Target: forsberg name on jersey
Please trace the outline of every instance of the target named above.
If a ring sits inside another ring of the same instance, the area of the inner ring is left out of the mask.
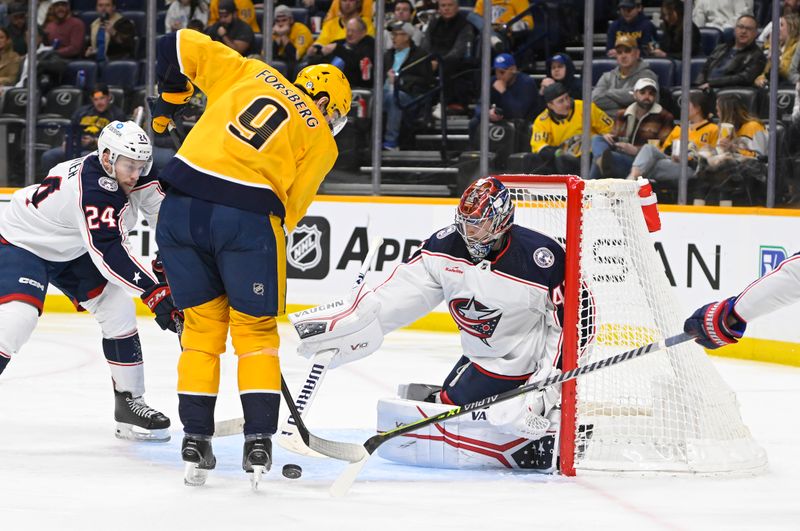
[[[264,70],[255,75],[256,79],[262,78],[265,83],[269,84],[287,98],[294,106],[301,118],[305,119],[306,125],[311,128],[315,128],[319,123],[316,117],[314,117],[312,112],[301,98],[296,91],[280,82],[278,77],[266,70]]]

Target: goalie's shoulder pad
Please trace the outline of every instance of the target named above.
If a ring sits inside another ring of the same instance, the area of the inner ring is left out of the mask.
[[[375,319],[380,309],[380,304],[376,299],[372,291],[362,287],[354,296],[350,296],[311,308],[290,314],[288,318],[295,328],[302,342],[325,333],[328,338],[342,337],[361,329]]]

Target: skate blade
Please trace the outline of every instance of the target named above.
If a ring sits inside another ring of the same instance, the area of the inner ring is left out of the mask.
[[[208,475],[208,470],[198,468],[198,463],[191,463],[187,462],[185,465],[184,484],[187,486],[197,487],[205,485]]]
[[[149,430],[130,424],[118,422],[115,431],[115,435],[118,439],[145,442],[166,442],[170,441],[171,436],[168,429]]]
[[[247,473],[250,475],[250,479],[252,490],[257,491],[262,476],[266,471],[266,466],[262,465],[252,465],[253,471]]]
[[[131,424],[127,424],[123,422],[117,422],[117,426],[114,434],[118,439],[122,439],[128,441],[155,442],[168,442],[170,439],[169,428],[165,428],[161,430],[150,430]]]

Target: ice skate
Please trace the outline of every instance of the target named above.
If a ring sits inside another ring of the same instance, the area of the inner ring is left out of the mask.
[[[255,434],[246,436],[244,445],[242,466],[245,472],[250,473],[250,479],[253,490],[257,490],[262,474],[270,470],[272,462],[272,442],[268,435]]]
[[[117,438],[122,439],[139,441],[166,442],[170,440],[169,428],[171,420],[162,413],[148,406],[142,397],[132,397],[131,392],[120,392],[114,389],[115,397],[115,419],[117,423],[115,434]]]
[[[216,460],[211,445],[211,438],[185,436],[182,443],[181,455],[185,465],[184,484],[188,486],[201,486],[205,484],[208,475],[208,471],[214,469],[216,464]]]

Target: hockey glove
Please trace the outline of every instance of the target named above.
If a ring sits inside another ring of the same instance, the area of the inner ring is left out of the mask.
[[[684,331],[694,337],[697,343],[708,349],[714,349],[735,343],[743,336],[747,323],[739,319],[732,311],[736,297],[731,297],[722,301],[708,304],[697,309],[684,323]],[[728,324],[729,318],[732,324]]]
[[[175,115],[184,105],[188,103],[194,91],[192,84],[187,81],[186,90],[179,92],[162,92],[156,100],[151,104],[152,128],[156,134],[164,134],[169,124]]]
[[[151,263],[151,268],[155,276],[160,283],[165,283],[167,282],[162,260],[157,250],[155,256],[155,257]]]
[[[169,286],[165,283],[159,283],[154,285],[142,294],[141,298],[148,307],[155,315],[155,320],[162,330],[169,330],[178,334],[178,328],[183,321],[183,314],[175,307]]]

